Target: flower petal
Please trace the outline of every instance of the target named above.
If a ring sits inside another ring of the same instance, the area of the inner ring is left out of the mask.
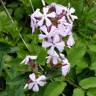
[[[50,20],[51,19],[45,18],[46,23],[46,27],[47,25],[48,27],[52,24]]]
[[[59,42],[61,38],[60,37],[60,36],[56,34],[53,38],[53,43]]]
[[[42,31],[47,35],[48,34],[47,29],[48,28],[44,25],[45,26],[40,27],[41,32]]]
[[[29,83],[28,85],[28,89],[32,89],[32,88],[34,85],[34,83]]]
[[[61,53],[64,49],[64,47],[65,45],[63,41],[60,42],[55,44],[55,46]]]
[[[43,11],[43,12],[45,16],[48,12],[49,8],[45,7],[44,6]]]
[[[74,13],[75,11],[76,10],[72,7],[71,9],[70,7],[70,13]]]
[[[46,35],[42,34],[39,34],[38,38],[39,36],[39,39],[43,39],[46,38]]]
[[[45,41],[42,42],[42,47],[48,48],[49,47],[53,44],[52,43]]]
[[[40,26],[42,26],[44,21],[44,18],[43,18],[39,21],[38,21],[37,25]]]
[[[38,81],[38,83],[40,86],[44,86],[46,82],[42,81]]]
[[[71,15],[72,21],[75,21],[73,20],[78,19],[78,17],[74,15]]]
[[[66,64],[68,65],[63,65],[61,69],[62,71],[62,75],[66,76],[69,71],[70,71],[70,64]]]
[[[36,79],[35,74],[33,73],[29,75],[29,78],[33,81],[37,80]]]
[[[39,90],[39,87],[37,83],[35,83],[33,87],[33,91],[36,92],[40,91]]]
[[[37,9],[31,16],[31,17],[35,17],[40,18],[42,17],[42,12],[41,14],[40,9]]]
[[[56,17],[56,13],[54,12],[47,14],[47,17],[54,18]]]
[[[48,50],[48,54],[53,55],[54,53],[54,46],[50,46],[52,47]]]
[[[75,42],[73,37],[74,36],[70,35],[67,41],[67,44],[69,48],[74,45]]]
[[[57,64],[58,63],[58,59],[55,55],[53,58],[53,64]]]
[[[37,81],[46,80],[46,79],[45,75],[41,75],[37,80]]]

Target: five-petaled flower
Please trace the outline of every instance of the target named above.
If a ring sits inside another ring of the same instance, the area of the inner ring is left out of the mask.
[[[24,89],[27,87],[29,88],[27,89],[31,89],[35,92],[38,92],[39,90],[39,86],[44,86],[46,82],[46,76],[44,75],[42,75],[37,78],[36,77],[35,73],[33,73],[29,75],[30,80],[29,81],[25,86]]]

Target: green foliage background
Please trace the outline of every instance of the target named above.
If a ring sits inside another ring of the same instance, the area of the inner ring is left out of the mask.
[[[78,16],[78,20],[74,22],[73,34],[76,42],[74,46],[70,49],[65,48],[66,57],[68,58],[71,64],[71,70],[67,77],[60,77],[62,76],[57,77],[54,75],[58,74],[57,70],[50,70],[50,68],[46,67],[45,62],[46,50],[41,47],[41,42],[42,41],[38,40],[38,35],[39,31],[37,29],[33,36],[31,31],[30,24],[30,16],[33,11],[32,9],[31,2],[33,5],[34,9],[38,8],[42,8],[42,5],[41,0],[29,0],[0,0],[0,96],[60,96],[96,96],[96,1],[94,0],[46,0],[46,3],[49,4],[53,2],[54,2],[67,6],[69,2],[76,10],[76,15]],[[25,84],[28,79],[28,75],[31,73],[31,69],[27,67],[29,66],[24,65],[20,65],[20,63],[24,58],[27,54],[37,55],[38,57],[37,61],[36,61],[40,66],[44,68],[44,72],[51,71],[48,73],[52,72],[51,77],[50,76],[50,74],[47,74],[50,78],[49,79],[47,84],[43,87],[42,87],[38,93],[35,93],[31,91],[25,90],[23,88]]]

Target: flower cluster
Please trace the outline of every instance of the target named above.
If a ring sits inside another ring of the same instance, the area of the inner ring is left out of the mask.
[[[67,74],[70,70],[70,63],[69,63],[67,58],[64,56],[63,52],[65,47],[71,48],[71,46],[73,46],[75,42],[72,33],[72,29],[74,20],[77,19],[77,16],[73,15],[75,13],[75,9],[72,7],[73,8],[63,6],[55,3],[53,3],[49,5],[45,6],[45,2],[43,2],[44,8],[43,6],[43,10],[38,9],[33,13],[32,13],[30,17],[31,17],[31,23],[32,33],[34,33],[36,28],[39,28],[41,32],[38,36],[38,38],[42,40],[42,47],[46,48],[48,51],[48,56],[46,58],[46,63],[51,64],[53,66],[60,64],[61,66],[61,71],[63,76],[66,76]],[[34,74],[36,73],[33,73],[29,75],[30,80],[28,82],[25,86],[24,88],[28,87],[28,89],[32,89],[34,91],[39,91],[39,86],[44,86],[45,82],[47,77],[43,75],[42,75],[39,77]],[[32,68],[33,64],[33,60],[37,59],[37,56],[28,56],[20,63],[30,64]],[[35,63],[35,69],[37,68],[38,70],[38,67]]]
[[[63,61],[60,57],[60,55],[63,51],[65,46],[69,47],[69,48],[73,45],[74,45],[75,42],[72,34],[72,29],[74,20],[78,17],[72,14],[76,11],[75,10],[73,7],[71,9],[69,5],[69,7],[65,7],[61,5],[54,3],[53,3],[49,5],[44,7],[43,8],[42,12],[40,12],[40,9],[37,9],[31,16],[31,22],[32,32],[34,32],[37,27],[39,28],[42,33],[40,34],[39,35],[39,39],[43,39],[42,46],[42,47],[47,48],[48,48],[47,64],[48,63],[52,63],[56,65],[57,64]]]

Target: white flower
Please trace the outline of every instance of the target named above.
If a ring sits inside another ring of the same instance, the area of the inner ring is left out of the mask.
[[[54,54],[54,49],[57,48],[59,52],[62,52],[64,49],[65,44],[64,41],[56,42],[54,42],[54,44],[52,39],[48,39],[48,41],[44,41],[42,42],[42,46],[45,48],[49,48],[50,47],[49,51],[48,49],[48,54]]]
[[[39,90],[39,86],[44,86],[46,82],[45,83],[46,79],[45,75],[41,75],[40,77],[36,78],[35,74],[33,73],[29,75],[30,81],[30,82],[25,85],[24,90],[27,86],[29,90],[30,89],[31,89],[35,92],[38,92]]]
[[[61,69],[63,77],[64,76],[65,76],[69,73],[70,69],[70,64],[67,59],[64,59],[62,65]]]
[[[25,58],[20,64],[24,63],[25,64],[29,64],[27,63],[31,60],[36,60],[37,58],[37,56],[31,56],[29,55],[25,57]]]
[[[43,9],[43,13],[40,20],[37,24],[38,26],[42,26],[44,22],[45,19],[45,22],[46,26],[50,26],[52,24],[49,18],[54,18],[56,16],[55,12],[48,13],[48,11],[49,9],[45,7]]]
[[[67,45],[69,48],[75,44],[75,43],[74,39],[72,35],[70,35],[67,41]]]
[[[48,64],[52,62],[52,64],[56,65],[56,64],[60,63],[58,62],[62,60],[60,59],[58,54],[54,51],[54,54],[52,54],[46,57],[47,58],[47,62]]]

